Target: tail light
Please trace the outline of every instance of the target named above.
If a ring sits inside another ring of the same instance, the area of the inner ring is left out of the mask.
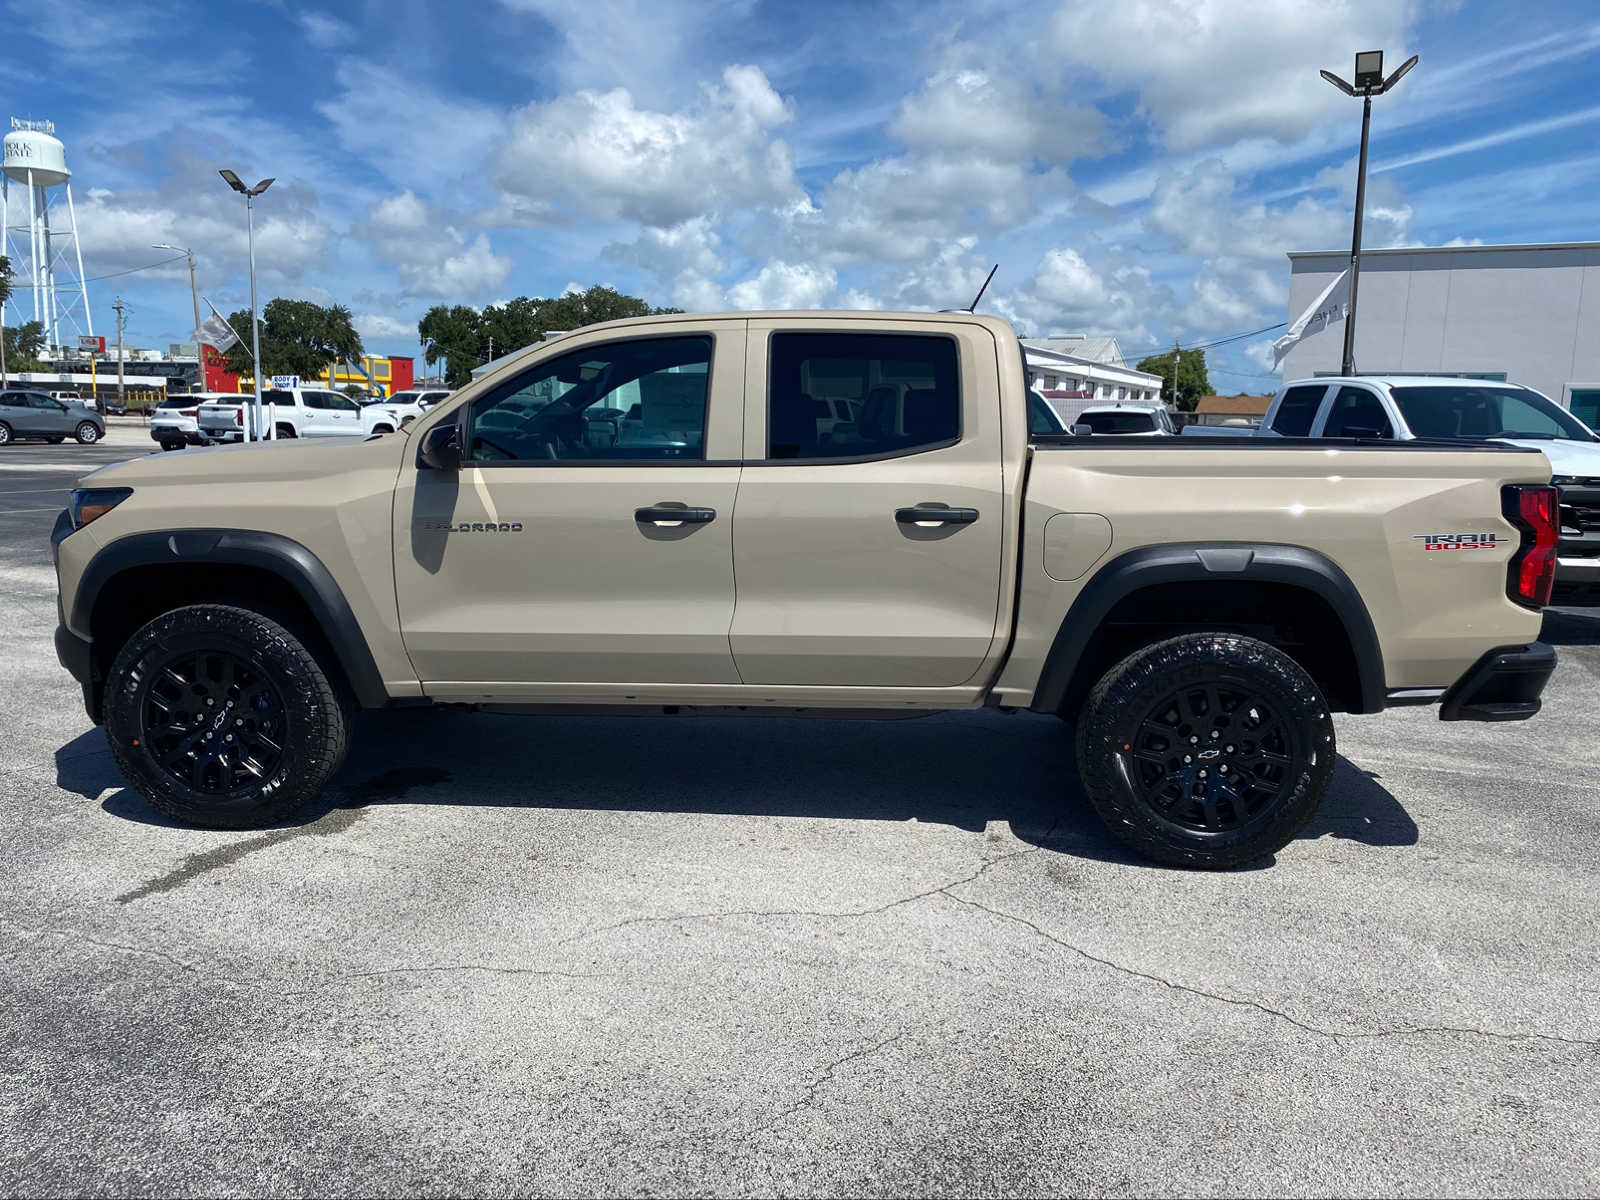
[[[235,410],[235,420],[242,428],[245,418],[245,412],[243,408],[240,408]]]
[[[1512,600],[1527,607],[1540,608],[1549,603],[1556,575],[1559,537],[1557,488],[1548,486],[1508,486],[1503,489],[1503,514],[1521,533],[1521,544],[1508,565],[1507,594]]]

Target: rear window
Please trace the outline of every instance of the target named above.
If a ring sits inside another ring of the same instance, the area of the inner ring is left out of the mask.
[[[282,404],[291,406],[296,402],[293,393],[285,390],[270,389],[262,392],[262,400],[266,403]]]
[[[1153,413],[1135,410],[1118,412],[1086,412],[1077,417],[1077,423],[1088,425],[1095,434],[1114,434],[1147,433],[1157,429],[1157,424]]]
[[[389,402],[405,404],[417,401],[419,397],[419,393],[412,391],[404,391],[393,394]]]
[[[1289,388],[1283,397],[1271,426],[1274,431],[1286,437],[1305,437],[1309,436],[1316,414],[1327,388],[1323,384]]]
[[[205,398],[194,396],[188,397],[174,397],[163,400],[157,407],[161,410],[174,410],[193,406],[201,402]]]

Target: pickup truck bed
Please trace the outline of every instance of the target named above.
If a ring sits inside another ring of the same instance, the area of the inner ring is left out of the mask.
[[[1023,357],[1009,325],[969,314],[770,313],[650,318],[584,329],[479,379],[390,439],[216,449],[111,468],[86,479],[55,538],[65,621],[57,644],[135,786],[182,820],[240,826],[282,818],[338,769],[353,707],[447,703],[504,711],[809,712],[883,717],[986,706],[1057,713],[1074,726],[1085,788],[1114,831],[1140,852],[1164,861],[1222,867],[1273,852],[1309,820],[1332,774],[1334,711],[1374,713],[1391,704],[1439,703],[1446,719],[1512,720],[1534,715],[1554,656],[1536,642],[1555,544],[1548,463],[1536,451],[1341,441],[1029,437]],[[237,670],[264,707],[236,728],[248,746],[218,751],[207,714],[238,700],[220,681]],[[187,686],[151,684],[169,667]]]

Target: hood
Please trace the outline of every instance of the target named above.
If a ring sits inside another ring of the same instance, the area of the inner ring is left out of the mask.
[[[155,485],[165,486],[198,485],[209,490],[259,483],[315,481],[348,469],[367,468],[391,458],[397,467],[406,441],[393,435],[364,439],[349,437],[318,439],[286,439],[193,448],[170,452],[148,453],[97,470],[80,478],[80,485],[99,487]]]
[[[1508,444],[1543,452],[1550,462],[1553,474],[1557,476],[1575,476],[1600,479],[1600,442],[1582,442],[1566,439],[1552,439],[1548,440],[1511,438],[1494,440]]]

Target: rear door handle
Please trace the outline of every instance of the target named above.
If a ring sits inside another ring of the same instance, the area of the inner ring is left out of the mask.
[[[707,524],[716,518],[716,510],[709,508],[696,508],[665,506],[651,506],[636,509],[634,515],[635,522],[643,524],[647,523],[662,526],[674,526],[686,524]]]
[[[946,508],[917,506],[896,509],[895,518],[898,523],[917,525],[963,525],[975,523],[979,518],[979,510],[971,508]]]

